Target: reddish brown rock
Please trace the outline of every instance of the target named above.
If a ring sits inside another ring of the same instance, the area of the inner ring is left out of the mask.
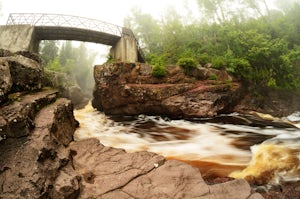
[[[80,192],[77,198],[141,198],[145,199],[152,198],[168,198],[173,199],[180,198],[227,199],[247,199],[251,194],[251,189],[248,183],[244,180],[235,180],[221,184],[211,185],[207,185],[202,178],[199,170],[187,164],[173,160],[166,160],[161,156],[148,152],[127,153],[123,150],[103,146],[97,139],[87,139],[80,141],[74,142],[69,146],[71,160],[70,164],[72,165],[62,170],[54,185],[52,195],[60,198],[63,196],[67,198],[73,195],[77,195],[76,188],[80,187]],[[259,193],[251,197],[259,199]]]
[[[96,83],[94,93],[93,106],[106,113],[112,115],[137,115],[141,114],[156,115],[166,115],[170,117],[210,117],[223,112],[227,112],[231,110],[241,96],[241,84],[234,82],[228,82],[231,77],[225,75],[224,72],[211,69],[193,69],[199,71],[192,76],[185,75],[184,70],[178,66],[171,66],[167,67],[167,75],[162,78],[156,78],[151,75],[151,67],[144,64],[134,64],[117,63],[101,66],[95,66],[94,75]],[[224,81],[212,81],[206,80],[214,73],[216,77],[220,76]]]

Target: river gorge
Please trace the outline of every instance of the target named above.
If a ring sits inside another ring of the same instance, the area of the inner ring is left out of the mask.
[[[0,60],[1,81],[0,138],[0,198],[12,199],[17,198],[157,198],[194,198],[213,199],[222,198],[226,199],[297,198],[299,193],[299,113],[288,116],[291,110],[297,110],[298,96],[281,98],[271,96],[271,106],[255,107],[257,103],[250,104],[247,95],[239,82],[234,82],[228,74],[214,69],[198,68],[193,73],[194,77],[187,76],[179,66],[168,67],[168,76],[164,78],[156,78],[151,75],[151,66],[137,63],[116,63],[95,67],[95,87],[93,100],[83,108],[74,109],[75,101],[67,96],[63,97],[59,89],[45,86],[43,67],[38,56],[29,52],[21,51],[14,54],[6,50],[2,50]],[[219,77],[219,81],[206,80],[212,74]],[[274,117],[273,112],[287,117]],[[263,115],[260,110],[265,110]]]

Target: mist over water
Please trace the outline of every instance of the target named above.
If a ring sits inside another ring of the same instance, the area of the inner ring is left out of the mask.
[[[195,121],[179,120],[173,120],[156,116],[147,116],[143,115],[133,118],[111,118],[102,113],[97,111],[89,104],[83,109],[74,111],[75,117],[80,122],[80,126],[75,133],[75,140],[94,137],[99,139],[101,143],[107,146],[124,149],[128,152],[145,151],[154,152],[164,156],[168,159],[175,159],[186,162],[199,168],[203,176],[229,176],[239,178],[245,178],[262,184],[267,183],[279,183],[283,181],[300,181],[300,130],[297,128],[276,128],[271,126],[263,127],[255,127],[242,125]],[[300,121],[299,115],[295,114],[285,119],[290,119],[294,122]]]

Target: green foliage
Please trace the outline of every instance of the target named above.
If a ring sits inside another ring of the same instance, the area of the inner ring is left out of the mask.
[[[59,61],[58,57],[54,58],[54,59],[49,61],[48,65],[46,67],[50,70],[57,72],[62,72],[62,67]]]
[[[198,62],[203,66],[206,64],[211,62],[211,58],[207,53],[203,53],[197,56],[197,58]]]
[[[194,58],[181,58],[177,61],[177,65],[178,65],[184,68],[184,70],[186,74],[190,74],[191,69],[196,67],[197,65],[197,63]]]
[[[109,55],[105,58],[107,58],[106,63],[113,63],[115,61],[113,57],[110,55]]]
[[[79,47],[74,47],[70,41],[67,41],[63,43],[60,49],[56,49],[55,46],[56,42],[45,41],[42,45],[41,52],[41,56],[43,60],[48,60],[46,66],[45,75],[47,75],[47,71],[51,72],[52,71],[66,74],[70,77],[68,81],[75,78],[76,82],[81,88],[84,92],[85,90],[90,94],[94,84],[93,75],[93,63],[97,53],[89,51],[86,47],[84,43],[80,43]],[[60,86],[61,83],[57,82],[53,82],[56,86]],[[53,52],[51,56],[48,56],[49,52]],[[69,85],[68,82],[65,82],[64,85]],[[74,82],[69,84],[75,84]]]
[[[40,45],[41,45],[40,50],[41,48],[40,53],[44,65],[48,65],[50,61],[56,58],[57,57],[59,48],[58,49],[57,42],[55,41],[49,41],[45,40],[47,41],[42,41]]]
[[[159,64],[155,65],[152,69],[152,76],[157,77],[164,77],[167,73],[166,68],[162,65]]]
[[[218,76],[215,74],[213,74],[207,79],[212,80],[218,80]]]
[[[217,56],[213,58],[212,61],[212,66],[217,69],[225,69],[228,65],[228,63],[225,57],[221,56]]]
[[[127,21],[133,31],[143,45],[147,62],[153,65],[160,63],[164,65],[177,63],[187,68],[185,72],[190,73],[191,64],[185,59],[193,59],[202,65],[212,62],[212,66],[218,69],[225,69],[255,88],[260,87],[271,87],[294,90],[300,90],[300,47],[300,39],[299,35],[300,29],[300,5],[297,1],[289,0],[284,6],[278,8],[282,11],[270,9],[266,3],[266,0],[197,0],[199,11],[204,18],[190,20],[181,16],[173,9],[168,9],[165,15],[163,15],[161,20],[157,20],[147,14],[143,14],[140,10],[135,10]]]
[[[166,75],[167,73],[165,66],[166,60],[167,59],[163,56],[160,56],[152,55],[149,60],[152,65],[154,65],[152,69],[152,76],[157,77],[162,77]]]

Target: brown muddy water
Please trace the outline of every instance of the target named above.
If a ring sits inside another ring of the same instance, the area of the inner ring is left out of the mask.
[[[254,124],[248,120],[249,118],[236,114],[227,115],[216,120],[211,119],[190,121],[186,120],[171,120],[163,117],[141,115],[134,118],[111,118],[96,110],[89,104],[83,109],[75,110],[75,117],[80,122],[80,126],[75,133],[75,140],[83,139],[93,137],[98,138],[103,145],[112,147],[125,149],[128,152],[145,151],[154,152],[164,156],[168,159],[176,159],[187,163],[198,168],[204,178],[217,177],[223,177],[244,178],[257,184],[276,184],[288,182],[300,182],[300,129],[296,128],[300,119],[300,114],[296,113],[286,118],[279,118],[266,117],[260,119],[258,123]],[[238,118],[242,122],[236,122]],[[278,123],[284,125],[273,125]],[[227,118],[235,118],[230,120]]]

